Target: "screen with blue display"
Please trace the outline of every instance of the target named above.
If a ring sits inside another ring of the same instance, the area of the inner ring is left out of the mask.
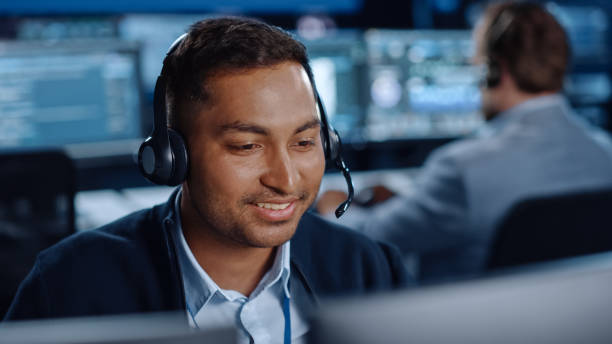
[[[79,157],[131,154],[136,142],[142,138],[140,87],[138,68],[138,50],[136,45],[123,42],[102,40],[93,42],[38,43],[34,42],[5,42],[0,44],[0,150],[41,149],[56,147],[67,147]]]
[[[592,124],[612,130],[609,113],[612,96],[612,83],[609,60],[612,36],[610,36],[609,11],[603,6],[583,4],[575,4],[571,5],[555,3],[548,3],[547,8],[559,21],[566,31],[569,39],[572,51],[570,73],[566,78],[564,90],[576,113]]]
[[[361,31],[345,30],[338,30],[329,33],[325,36],[314,39],[299,38],[306,47],[318,92],[324,104],[328,118],[334,127],[341,135],[344,142],[363,141],[362,130],[364,118],[364,109],[367,103],[362,95],[364,86],[363,79],[366,66],[366,56]]]
[[[140,53],[141,69],[144,92],[147,96],[149,102],[152,102],[154,88],[158,76],[162,67],[162,63],[171,44],[182,34],[188,31],[190,26],[194,23],[207,17],[205,14],[135,14],[123,16],[118,23],[118,34],[121,39],[125,40],[138,42],[140,49]]]
[[[473,52],[473,45],[469,31],[420,31],[398,30],[371,30],[365,33],[368,56],[368,80],[369,104],[366,111],[365,136],[368,141],[382,141],[394,139],[441,137],[453,137],[465,135],[477,129],[482,123],[480,113],[479,68],[469,63]]]
[[[470,61],[473,51],[471,33],[467,31],[370,30],[365,32],[345,30],[336,30],[316,39],[302,39],[308,51],[318,90],[325,105],[331,122],[347,143],[430,138],[449,138],[463,136],[481,127],[479,80],[481,73],[480,68],[472,65]]]
[[[59,14],[108,13],[184,12],[189,11],[214,12],[225,12],[296,13],[308,11],[313,11],[333,13],[352,13],[361,9],[363,0],[311,0],[307,1],[293,0],[235,0],[213,1],[190,0],[174,1],[156,1],[134,0],[111,1],[95,0],[86,1],[64,0],[49,1],[45,0],[23,0],[19,1],[0,1],[0,14]]]

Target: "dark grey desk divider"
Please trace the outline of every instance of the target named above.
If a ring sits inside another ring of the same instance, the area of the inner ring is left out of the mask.
[[[311,343],[323,344],[332,343],[383,343],[387,344],[402,343],[506,344],[511,343],[567,344],[572,343],[612,343],[612,298],[611,294],[612,278],[612,252],[544,264],[526,270],[522,269],[494,277],[451,284],[425,287],[400,292],[357,299],[337,300],[325,304],[313,322]]]
[[[159,313],[61,319],[10,322],[0,323],[0,343],[23,344],[146,344],[204,344],[208,343],[231,344],[236,343],[236,334],[234,328],[224,328],[205,330],[192,329],[187,324],[185,314],[180,313]]]

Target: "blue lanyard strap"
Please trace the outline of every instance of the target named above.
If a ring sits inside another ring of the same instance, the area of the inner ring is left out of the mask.
[[[283,312],[285,320],[284,342],[286,344],[290,344],[291,342],[291,330],[290,309],[290,302],[289,297],[285,294],[283,298]]]

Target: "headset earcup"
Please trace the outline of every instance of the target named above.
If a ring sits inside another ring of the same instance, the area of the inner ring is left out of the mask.
[[[155,170],[156,162],[155,150],[152,144],[152,137],[148,137],[141,145],[138,152],[138,165],[141,172],[144,176],[148,178],[153,174]]]
[[[170,152],[164,153],[163,145],[160,145],[159,140],[159,136],[150,136],[140,145],[138,156],[138,165],[141,172],[147,179],[153,183],[161,185],[165,185],[172,173],[172,160]]]
[[[499,65],[500,64],[495,61],[492,60],[487,63],[486,84],[487,89],[488,88],[492,88],[496,87],[500,84],[501,80],[501,70]]]
[[[171,186],[175,186],[181,184],[185,179],[187,175],[188,171],[188,154],[185,142],[181,135],[176,131],[168,127],[168,135],[171,149],[173,157],[173,168],[172,173],[170,177],[167,182],[167,185]]]

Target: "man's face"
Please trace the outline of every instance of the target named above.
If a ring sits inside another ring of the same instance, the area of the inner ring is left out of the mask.
[[[207,87],[211,94],[209,103],[199,108],[199,113],[195,114],[187,139],[189,150],[190,166],[189,175],[183,188],[191,200],[188,205],[196,211],[201,230],[212,231],[215,236],[239,245],[254,247],[272,247],[280,245],[291,238],[301,217],[315,199],[324,171],[325,163],[320,134],[320,119],[316,109],[312,89],[303,67],[299,63],[287,62],[270,67],[253,69],[216,76],[209,80]]]

